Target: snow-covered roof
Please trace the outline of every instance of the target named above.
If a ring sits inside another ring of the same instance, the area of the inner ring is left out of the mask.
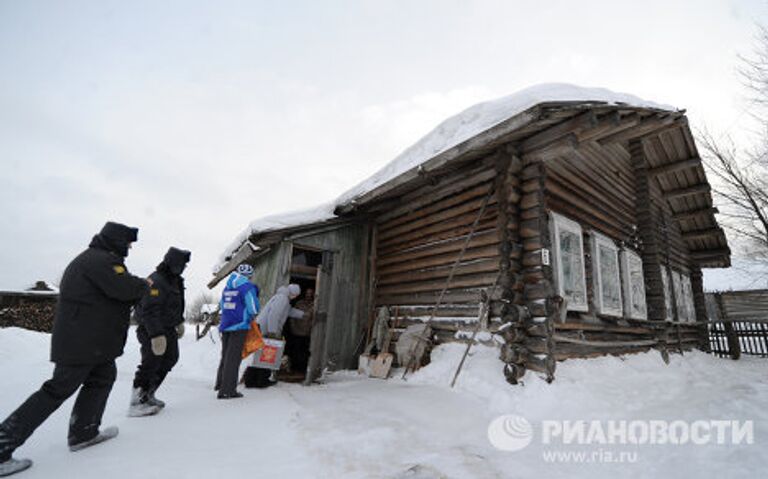
[[[323,222],[335,218],[334,210],[338,207],[348,204],[458,145],[540,104],[555,103],[591,103],[626,106],[666,111],[676,111],[675,107],[650,102],[629,94],[615,92],[601,88],[588,88],[562,83],[548,83],[533,86],[501,98],[477,104],[442,122],[433,130],[373,175],[352,188],[333,201],[314,208],[269,216],[255,220],[237,236],[220,257],[218,263],[214,268],[215,275],[226,262],[254,234]]]
[[[59,292],[58,290],[43,291],[37,290],[18,290],[9,289],[5,290],[0,290],[0,296],[30,296],[28,297],[37,296],[43,297],[50,296],[58,296]]]
[[[232,255],[236,253],[241,247],[251,236],[255,234],[281,230],[304,225],[316,224],[331,220],[335,218],[334,211],[336,204],[335,202],[328,202],[316,207],[267,216],[252,221],[245,229],[240,232],[221,255],[217,264],[213,269],[213,273],[216,274]]]
[[[339,205],[346,204],[455,146],[460,144],[537,105],[547,103],[600,103],[629,106],[669,111],[675,111],[675,107],[650,102],[628,94],[618,93],[602,88],[588,88],[562,83],[548,83],[533,86],[501,98],[477,104],[442,122],[433,130],[369,178],[342,194],[335,202]]]
[[[29,286],[24,290],[27,292],[33,292],[54,293],[58,293],[59,289],[53,283],[43,280],[39,280]]]

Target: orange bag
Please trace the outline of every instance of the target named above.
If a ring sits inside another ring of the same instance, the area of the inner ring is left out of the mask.
[[[251,354],[260,349],[264,348],[264,343],[262,334],[259,327],[255,320],[251,324],[251,329],[247,333],[242,353],[242,359],[244,359]]]

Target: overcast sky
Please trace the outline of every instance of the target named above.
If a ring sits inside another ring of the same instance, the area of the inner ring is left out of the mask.
[[[746,127],[743,92],[736,73],[737,55],[751,52],[756,22],[767,23],[768,5],[763,1],[455,1],[103,1],[0,0],[0,288],[23,288],[40,278],[57,282],[66,264],[84,247],[107,219],[140,227],[139,239],[127,261],[134,274],[149,275],[170,244],[194,251],[187,275],[191,294],[200,292],[221,252],[251,219],[330,200],[377,170],[445,118],[477,102],[503,96],[537,83],[556,81],[609,88],[686,109],[694,126],[706,124],[714,131],[736,133]]]

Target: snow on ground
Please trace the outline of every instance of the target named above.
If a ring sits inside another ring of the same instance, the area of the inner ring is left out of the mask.
[[[190,334],[182,340],[182,359],[158,395],[169,403],[167,409],[155,418],[125,418],[133,372],[138,360],[138,347],[132,331],[125,355],[118,361],[119,375],[105,415],[105,424],[116,424],[122,430],[118,439],[75,454],[66,449],[66,428],[72,399],[56,412],[15,455],[34,459],[35,467],[19,476],[27,479],[57,477],[100,478],[192,478],[237,477],[319,478],[332,477],[375,478],[390,477],[417,478],[616,477],[758,477],[768,463],[768,362],[759,359],[725,360],[698,353],[675,356],[667,367],[657,353],[559,363],[556,382],[549,385],[532,373],[525,377],[524,386],[512,387],[504,382],[496,350],[482,346],[474,347],[455,390],[448,386],[465,347],[447,344],[433,351],[433,363],[402,381],[399,373],[390,381],[362,378],[352,371],[330,374],[323,385],[308,387],[285,383],[265,391],[247,390],[242,400],[217,401],[211,388],[220,346],[206,338],[196,343]],[[755,421],[755,445],[637,446],[638,462],[630,464],[587,464],[551,463],[544,460],[545,446],[536,442],[519,452],[504,452],[492,447],[487,437],[487,426],[497,415],[518,413],[535,425],[544,419],[682,419],[734,419]],[[10,327],[0,330],[0,415],[7,415],[47,378],[53,367],[47,362],[49,336]]]

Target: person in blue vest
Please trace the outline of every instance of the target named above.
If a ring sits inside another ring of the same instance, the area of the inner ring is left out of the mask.
[[[249,280],[253,274],[253,266],[243,263],[238,266],[236,271],[231,274],[227,280],[220,303],[220,314],[221,318],[219,327],[222,337],[222,351],[221,358],[217,373],[215,388],[218,392],[217,399],[226,399],[239,398],[244,396],[236,390],[239,368],[242,358],[242,352],[247,333],[260,309],[258,287]]]

